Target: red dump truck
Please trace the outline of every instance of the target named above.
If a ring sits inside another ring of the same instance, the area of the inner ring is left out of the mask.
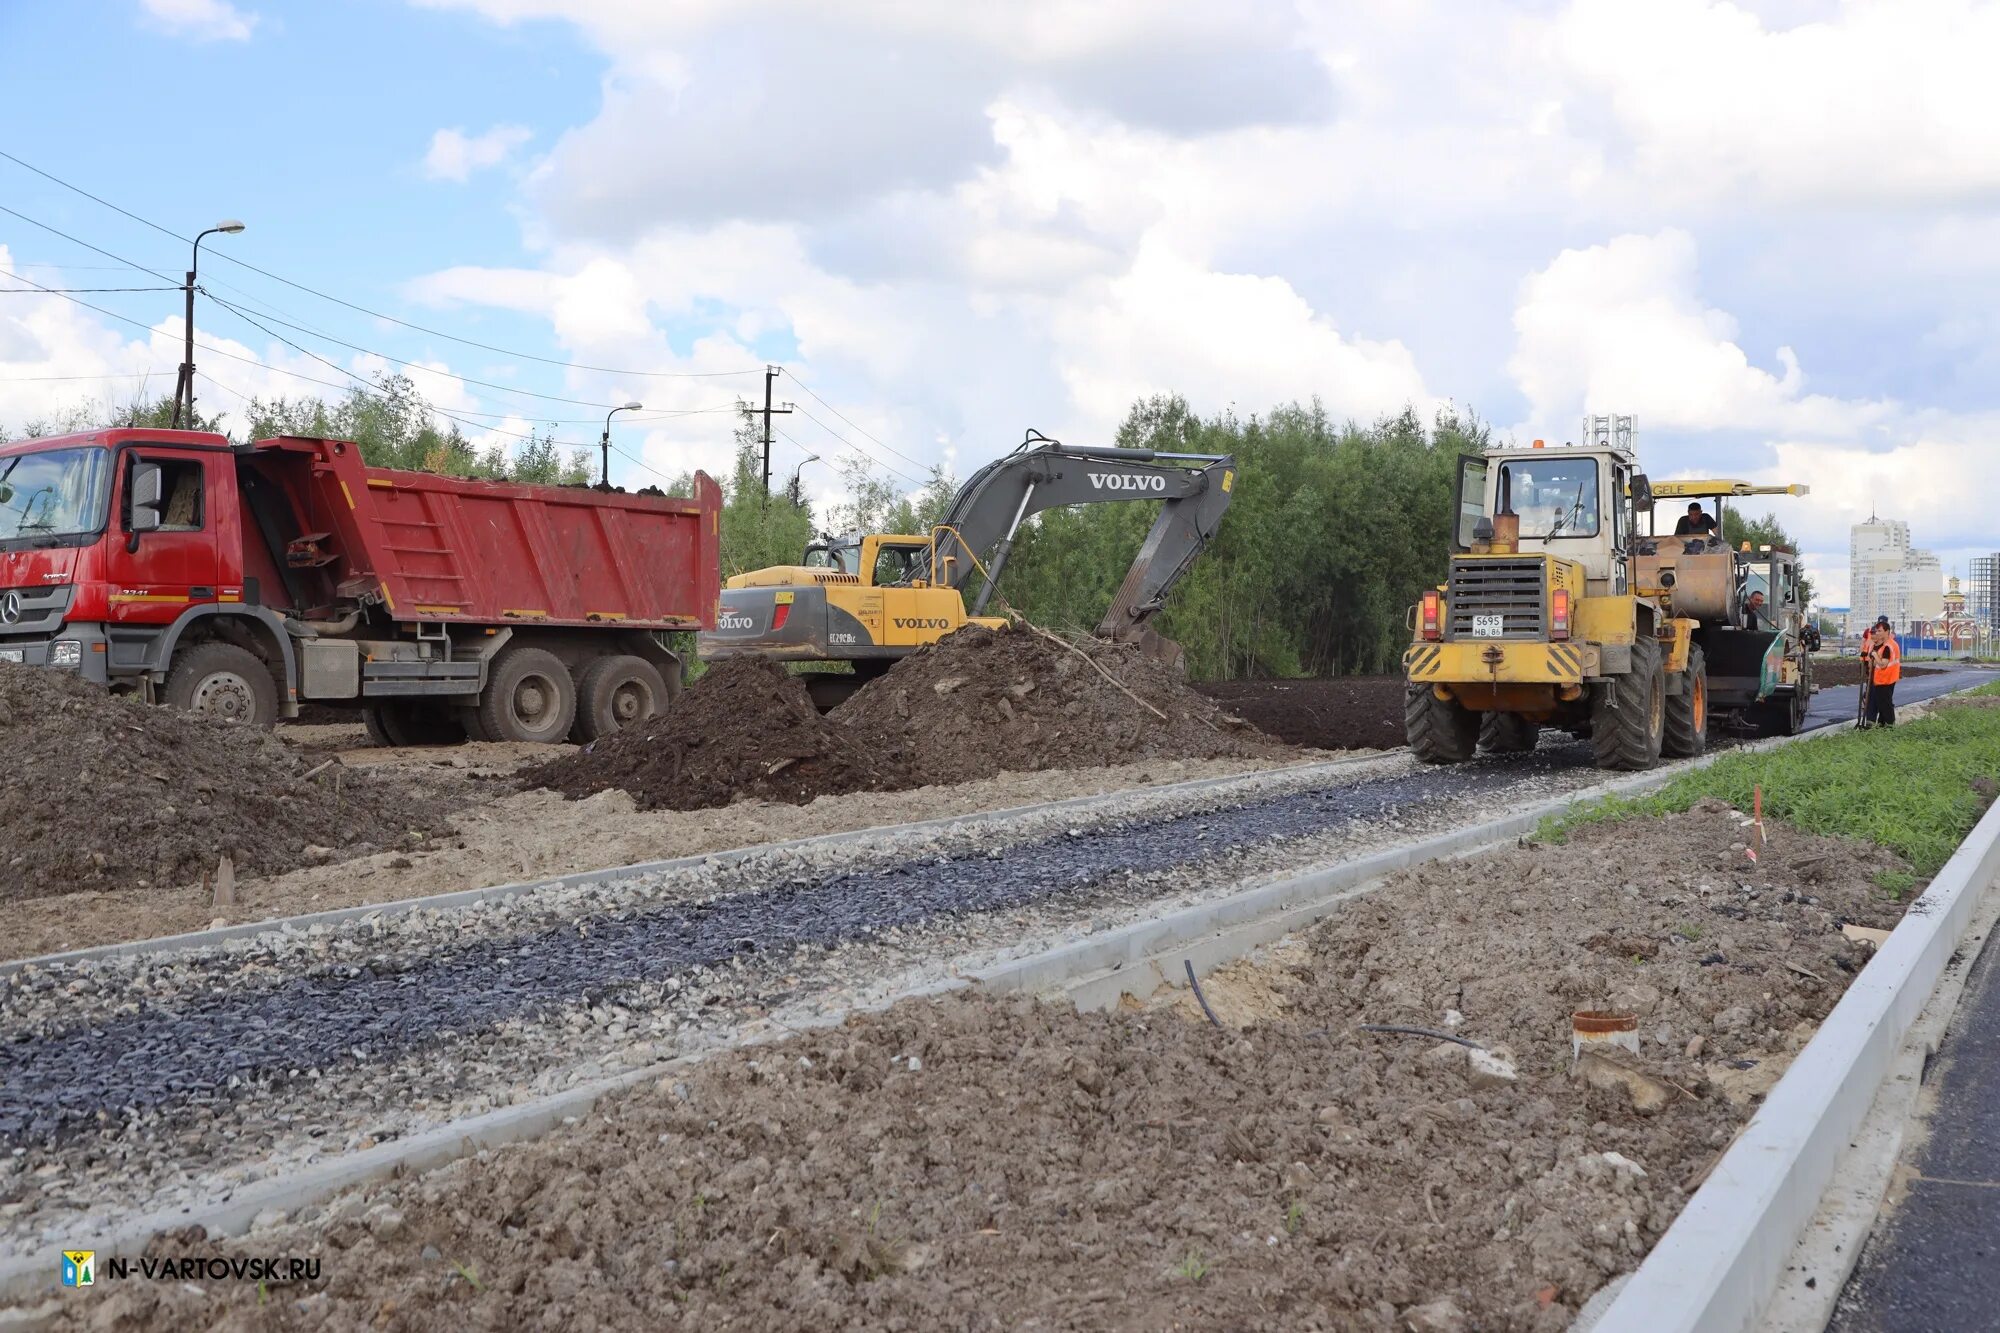
[[[590,739],[662,709],[681,683],[681,665],[658,632],[712,628],[719,600],[719,487],[699,473],[691,500],[472,480],[369,467],[353,442],[284,436],[239,446],[208,432],[116,429],[0,445],[0,660],[65,668],[112,688],[230,719],[268,725],[310,700],[358,708],[380,742],[437,743],[460,738],[525,741]]]

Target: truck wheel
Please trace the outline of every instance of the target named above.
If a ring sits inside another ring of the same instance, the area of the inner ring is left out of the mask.
[[[1429,684],[1413,684],[1407,688],[1405,709],[1406,737],[1412,752],[1422,762],[1436,764],[1461,763],[1473,759],[1480,732],[1480,715],[1463,707],[1455,700],[1439,699]]]
[[[1592,740],[1597,768],[1639,771],[1653,767],[1659,758],[1664,736],[1665,706],[1664,673],[1658,641],[1644,636],[1632,646],[1630,670],[1601,684],[1592,702]]]
[[[1662,753],[1668,757],[1691,757],[1705,753],[1708,736],[1708,718],[1705,655],[1699,645],[1690,646],[1683,692],[1665,699]]]
[[[576,715],[576,690],[568,670],[554,654],[538,648],[522,647],[505,650],[492,666],[477,711],[482,731],[493,740],[548,743],[561,742],[567,735]]]
[[[1478,741],[1480,749],[1495,753],[1523,753],[1533,751],[1538,743],[1540,725],[1518,714],[1495,712],[1482,714]]]
[[[213,641],[196,645],[176,657],[165,684],[164,701],[172,706],[221,720],[271,727],[277,721],[279,708],[276,685],[268,665],[247,650],[229,643]]]
[[[586,666],[576,682],[576,715],[570,738],[579,742],[591,741],[665,712],[669,701],[668,686],[658,670],[650,663],[636,656],[623,655],[597,659]]]

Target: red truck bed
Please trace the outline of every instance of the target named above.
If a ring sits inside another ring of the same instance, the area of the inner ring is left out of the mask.
[[[377,581],[396,620],[561,625],[682,630],[713,627],[719,601],[719,486],[705,474],[695,473],[695,495],[685,499],[466,479],[365,466],[356,447],[340,441],[287,438],[259,442],[257,452],[306,453],[310,459],[302,519],[332,534],[343,586],[352,590],[357,579]]]

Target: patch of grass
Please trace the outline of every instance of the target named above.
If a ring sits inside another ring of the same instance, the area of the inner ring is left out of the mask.
[[[1982,804],[1974,781],[1987,785],[2000,773],[2000,709],[1944,708],[1896,728],[1844,733],[1761,752],[1728,754],[1702,769],[1681,774],[1655,792],[1638,799],[1612,797],[1542,822],[1536,839],[1561,843],[1574,830],[1594,824],[1683,811],[1705,797],[1715,797],[1747,812],[1751,807],[1754,787],[1762,786],[1765,814],[1807,831],[1870,841],[1901,854],[1922,878],[1940,869],[1980,816]],[[2000,682],[1980,690],[2000,693]]]
[[[1892,902],[1899,902],[1914,888],[1918,877],[1908,872],[1893,870],[1882,870],[1873,875],[1874,882]]]
[[[1212,1265],[1199,1249],[1191,1249],[1182,1261],[1169,1270],[1170,1275],[1198,1283],[1211,1271]]]
[[[1302,1202],[1294,1199],[1287,1208],[1285,1223],[1286,1234],[1291,1235],[1296,1235],[1304,1223],[1305,1211]]]
[[[483,1286],[479,1280],[474,1266],[462,1263],[454,1262],[453,1266],[459,1275],[476,1290],[483,1290]]]

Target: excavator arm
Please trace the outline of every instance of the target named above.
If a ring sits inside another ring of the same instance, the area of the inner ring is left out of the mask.
[[[912,575],[966,591],[977,586],[968,604],[971,615],[983,614],[995,592],[1021,524],[1033,513],[1061,506],[1147,500],[1162,500],[1161,510],[1097,631],[1101,638],[1138,638],[1146,622],[1162,608],[1167,595],[1214,535],[1231,500],[1235,470],[1233,456],[1105,447],[1067,446],[1031,431],[1021,447],[975,472],[960,489],[939,528],[935,546],[939,568],[919,567]]]

